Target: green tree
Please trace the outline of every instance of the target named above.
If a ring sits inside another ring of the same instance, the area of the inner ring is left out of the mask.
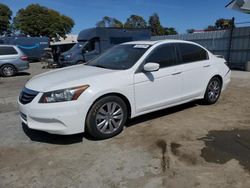
[[[165,33],[164,29],[161,24],[160,21],[160,19],[157,13],[152,13],[154,14],[150,16],[149,19],[148,24],[151,29],[152,35],[164,35]]]
[[[171,27],[167,28],[169,27],[165,28],[164,29],[164,34],[167,35],[173,35],[178,34],[178,33],[175,28]]]
[[[72,28],[74,25],[74,21],[70,18],[64,15],[62,15],[58,12],[54,10],[41,6],[38,4],[31,4],[24,9],[20,9],[17,13],[15,18],[14,19],[14,25],[21,33],[32,36],[46,36],[51,38],[54,37],[58,37],[59,34],[61,37],[65,37],[66,34],[70,33]]]
[[[127,20],[125,24],[124,25],[125,28],[146,28],[147,26],[147,24],[143,17],[142,17],[138,15],[131,15]]]
[[[1,4],[0,2],[0,35],[4,34],[5,33],[10,31],[10,22],[12,14],[12,12],[8,6],[4,4]]]
[[[208,25],[207,28],[203,29],[206,31],[212,31],[217,30],[217,27],[212,25]]]
[[[218,29],[228,29],[232,27],[235,27],[234,22],[233,23],[232,19],[231,19],[219,18],[221,19],[217,19],[215,23],[215,27]]]
[[[118,19],[107,16],[105,16],[101,19],[103,20],[98,21],[96,24],[97,27],[112,27],[121,28],[123,27],[123,23],[120,21]]]

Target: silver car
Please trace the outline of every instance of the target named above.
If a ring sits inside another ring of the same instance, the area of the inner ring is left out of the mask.
[[[9,77],[15,75],[17,72],[25,70],[29,68],[29,65],[28,58],[17,46],[11,45],[0,45],[0,75],[4,76],[5,77]]]

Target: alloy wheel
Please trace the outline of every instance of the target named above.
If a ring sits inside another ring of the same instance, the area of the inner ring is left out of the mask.
[[[14,70],[13,67],[9,66],[5,66],[2,71],[5,76],[12,76],[14,74]]]
[[[100,107],[97,112],[96,119],[96,124],[99,131],[105,134],[109,134],[115,132],[120,126],[122,122],[124,117],[124,113],[120,105],[115,102],[108,102]]]
[[[209,83],[208,90],[208,97],[210,101],[211,99],[211,102],[213,102],[217,100],[220,94],[220,84],[218,80],[213,80]]]

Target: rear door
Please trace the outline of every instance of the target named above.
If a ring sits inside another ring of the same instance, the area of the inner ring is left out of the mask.
[[[136,72],[134,76],[135,90],[136,112],[140,113],[148,111],[159,108],[179,102],[181,99],[181,94],[182,76],[181,72],[180,67],[177,63],[175,46],[171,44],[164,44],[157,47],[149,54],[144,63],[152,62],[160,64],[160,68],[158,71],[150,72],[145,72],[142,70]]]
[[[211,66],[207,51],[199,46],[194,44],[186,43],[177,43],[176,46],[177,46],[178,52],[180,59],[180,63],[182,71],[183,77],[183,82],[182,93],[183,95],[182,100],[186,100],[194,98],[200,96],[206,87],[208,74],[208,70]]]
[[[18,53],[16,49],[14,47],[10,46],[0,46],[0,65],[2,64],[9,63],[18,58]]]

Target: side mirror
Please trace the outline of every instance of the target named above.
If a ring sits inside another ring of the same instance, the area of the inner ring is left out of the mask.
[[[148,62],[150,63],[146,63],[143,67],[143,69],[145,72],[149,72],[158,71],[160,67],[160,65],[158,63]]]
[[[83,48],[82,51],[82,53],[87,53],[89,51],[85,48]]]

